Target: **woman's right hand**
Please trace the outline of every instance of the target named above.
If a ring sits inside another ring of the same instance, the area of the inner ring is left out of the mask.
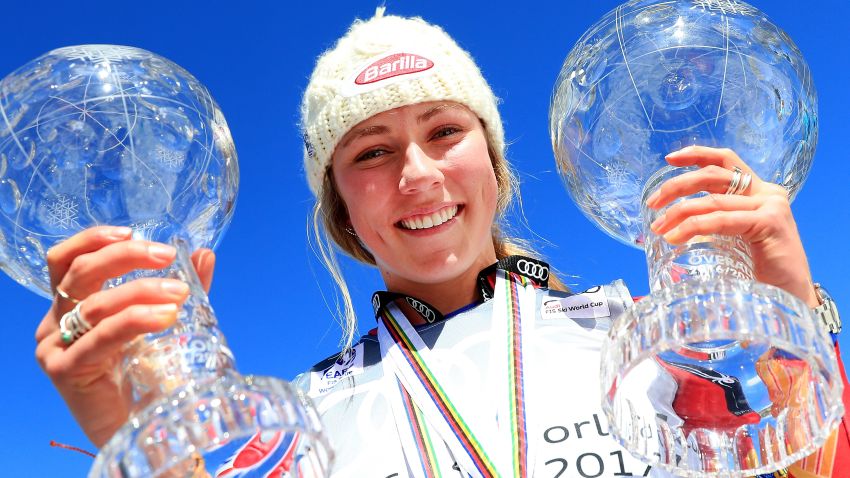
[[[128,419],[128,411],[117,380],[115,368],[120,359],[123,346],[141,334],[162,331],[175,323],[179,308],[189,295],[188,286],[180,280],[159,278],[143,278],[104,290],[103,285],[109,279],[121,276],[136,269],[160,269],[172,264],[177,251],[169,245],[129,239],[132,231],[128,228],[101,226],[84,230],[50,249],[46,255],[53,291],[58,287],[72,298],[80,302],[80,313],[94,328],[70,344],[65,344],[60,337],[59,320],[75,306],[74,302],[56,295],[51,306],[36,331],[36,358],[63,398],[82,429],[96,446],[101,447]],[[212,279],[215,257],[211,250],[202,249],[193,253],[192,260],[204,287],[208,291]]]

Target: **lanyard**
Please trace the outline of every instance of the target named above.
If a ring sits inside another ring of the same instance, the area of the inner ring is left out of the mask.
[[[512,256],[497,263],[494,282],[479,280],[483,297],[493,297],[493,316],[490,345],[489,396],[494,398],[490,408],[474,416],[463,416],[456,407],[456,398],[442,387],[445,371],[436,367],[432,353],[395,303],[385,295],[373,301],[379,318],[378,337],[381,345],[385,387],[390,401],[408,469],[414,478],[442,477],[451,469],[454,461],[464,474],[474,478],[509,477],[531,477],[535,454],[532,425],[539,422],[530,415],[536,408],[528,391],[526,369],[533,368],[532,342],[536,299],[532,277],[544,285],[548,276],[548,266],[532,259]],[[420,301],[429,312],[437,310]],[[492,277],[486,269],[480,277]],[[418,313],[425,315],[421,310],[411,303]],[[485,283],[490,289],[484,290]]]

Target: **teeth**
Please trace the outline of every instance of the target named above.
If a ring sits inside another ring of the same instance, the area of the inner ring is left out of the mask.
[[[402,220],[401,225],[407,229],[425,229],[438,226],[446,222],[456,216],[459,207],[455,205],[442,209],[431,214]]]

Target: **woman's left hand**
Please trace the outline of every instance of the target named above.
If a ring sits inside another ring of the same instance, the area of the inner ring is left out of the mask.
[[[814,288],[807,259],[790,207],[787,190],[781,186],[761,180],[733,150],[691,146],[667,155],[666,160],[673,166],[699,166],[698,170],[687,172],[666,181],[646,202],[650,208],[659,209],[679,198],[703,191],[711,193],[703,197],[686,199],[671,206],[650,226],[654,232],[673,244],[683,244],[696,236],[713,234],[741,236],[751,247],[755,276],[758,281],[779,287],[799,297],[813,308],[819,304]],[[739,194],[726,194],[733,179],[735,166],[752,175],[752,183]]]

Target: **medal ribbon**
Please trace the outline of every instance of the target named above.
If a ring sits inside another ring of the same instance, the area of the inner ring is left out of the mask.
[[[387,386],[409,470],[416,478],[438,476],[440,472],[429,429],[433,430],[440,436],[463,471],[474,478],[512,477],[523,478],[531,476],[534,456],[529,430],[529,408],[524,369],[529,365],[536,298],[532,282],[519,274],[497,270],[494,291],[494,317],[492,329],[490,374],[492,389],[496,398],[495,423],[472,423],[462,417],[448,393],[443,389],[429,349],[398,307],[393,302],[380,307],[378,333],[385,365]]]
[[[410,470],[416,478],[442,478],[443,474],[437,465],[439,462],[434,444],[423,413],[413,402],[410,396],[404,389],[402,385],[394,375],[386,375],[385,382],[394,415],[406,417],[406,422],[397,420],[395,425],[406,428],[398,430],[401,439],[402,449],[406,458],[406,462],[412,466],[421,465]]]
[[[525,373],[525,369],[533,369],[533,344],[530,343],[533,336],[535,296],[533,286],[529,280],[521,275],[509,271],[499,270],[494,291],[494,317],[492,334],[493,344],[504,343],[503,347],[491,346],[490,372],[505,374],[505,378],[492,380],[494,397],[508,397],[499,402],[497,412],[499,426],[509,425],[510,429],[500,429],[500,435],[510,437],[510,461],[511,476],[524,478],[532,475],[534,459],[533,442],[528,436],[537,436],[530,429],[530,424],[537,422],[529,420],[529,413],[535,407],[529,407]]]
[[[446,443],[461,466],[475,478],[487,478],[499,476],[494,464],[485,451],[479,439],[456,409],[453,402],[441,386],[429,364],[434,362],[430,359],[430,351],[418,334],[395,304],[389,304],[384,310],[378,330],[378,335],[384,357],[390,360],[381,361],[392,370],[403,388],[410,396],[413,403],[425,414],[428,424],[433,426]],[[395,417],[400,434],[404,433],[406,427],[398,423],[399,418],[406,420],[412,413],[408,411],[404,415]],[[409,467],[412,471],[418,468],[410,462]],[[432,463],[427,466],[434,468],[438,464]],[[409,454],[406,450],[405,454],[409,461]],[[407,438],[402,442],[410,442]]]

